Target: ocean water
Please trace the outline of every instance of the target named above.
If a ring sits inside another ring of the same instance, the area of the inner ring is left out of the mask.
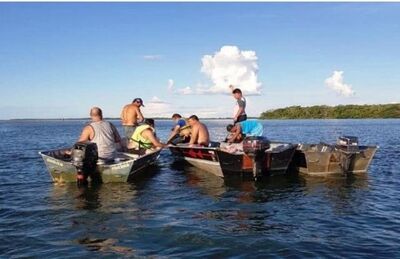
[[[203,171],[174,161],[168,150],[162,151],[159,161],[146,176],[136,182],[119,184],[107,184],[79,188],[74,184],[54,185],[37,151],[71,146],[78,137],[85,121],[1,121],[0,126],[0,258],[37,257],[47,258],[130,257],[243,257],[247,258],[294,257],[366,258],[373,256],[384,258],[400,258],[400,120],[294,120],[288,121],[264,120],[265,133],[270,139],[294,142],[334,142],[339,135],[356,135],[363,144],[380,145],[368,173],[354,176],[308,177],[292,173],[286,176],[272,177],[263,182],[241,181],[237,179],[222,179]],[[205,120],[214,141],[224,139],[227,121]],[[155,121],[158,134],[164,141],[172,125],[170,121]],[[120,124],[116,121],[117,128],[122,132]]]

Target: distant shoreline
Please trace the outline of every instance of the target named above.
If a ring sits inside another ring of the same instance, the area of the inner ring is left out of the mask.
[[[348,105],[328,106],[324,105],[303,107],[301,106],[293,106],[271,110],[265,111],[260,115],[260,119],[396,119],[400,118],[400,103],[396,103],[394,104],[359,105]]]

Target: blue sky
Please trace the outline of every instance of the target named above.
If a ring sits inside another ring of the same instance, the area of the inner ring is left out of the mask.
[[[257,69],[247,71],[246,77],[254,72],[257,77],[252,81],[261,85],[260,92],[248,92],[248,114],[257,115],[264,110],[293,105],[332,105],[354,103],[365,104],[400,102],[400,3],[44,3],[0,3],[0,88],[1,92],[0,119],[21,118],[62,118],[87,116],[90,108],[95,105],[102,107],[106,116],[118,116],[123,105],[132,101],[136,97],[142,97],[147,105],[143,110],[145,116],[164,116],[177,112],[185,115],[198,114],[202,117],[231,116],[234,102],[230,95],[222,93],[225,86],[215,84],[221,69],[232,68],[228,73],[256,64]],[[235,47],[240,56],[237,60],[223,55],[223,46]],[[206,55],[217,64],[208,74],[203,71],[205,65],[202,60]],[[256,59],[250,62],[242,51],[251,51]],[[249,80],[236,83],[246,90]],[[352,94],[345,96],[339,89],[347,88]],[[182,94],[185,88],[191,88],[190,94]],[[215,86],[219,87],[216,92],[209,91]],[[168,89],[169,79],[174,85]],[[206,92],[196,91],[199,87]],[[224,57],[218,59],[218,52]]]

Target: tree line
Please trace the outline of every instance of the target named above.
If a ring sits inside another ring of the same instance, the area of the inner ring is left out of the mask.
[[[400,118],[400,102],[395,104],[362,105],[349,105],[327,106],[326,105],[305,107],[299,106],[294,106],[266,111],[260,114],[260,119],[334,119],[379,118]]]

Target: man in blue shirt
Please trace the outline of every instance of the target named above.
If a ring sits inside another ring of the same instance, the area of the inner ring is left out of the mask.
[[[255,120],[248,120],[240,122],[239,122],[234,125],[231,124],[227,126],[227,130],[231,133],[229,137],[228,138],[228,142],[230,143],[234,143],[239,138],[243,138],[246,136],[262,136],[263,134],[263,126],[259,121]]]
[[[182,118],[183,117],[179,114],[176,113],[172,115],[172,119],[174,122],[174,126],[168,139],[167,143],[177,144],[178,143],[186,143],[190,141],[190,127],[191,126],[187,125],[186,120]]]

